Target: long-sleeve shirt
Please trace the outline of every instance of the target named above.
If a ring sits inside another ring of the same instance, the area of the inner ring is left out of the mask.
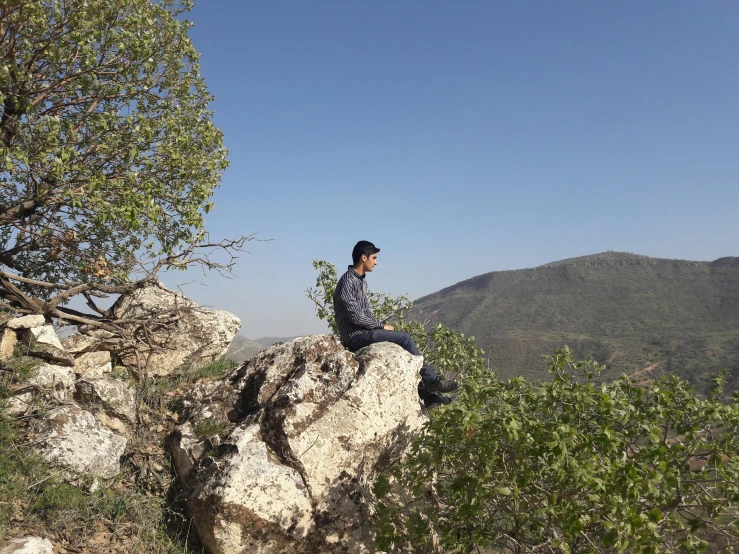
[[[367,284],[364,275],[359,275],[350,265],[348,269],[337,283],[334,296],[334,309],[337,324],[339,328],[341,341],[347,346],[352,337],[366,330],[381,329],[385,326],[372,314],[367,297]]]

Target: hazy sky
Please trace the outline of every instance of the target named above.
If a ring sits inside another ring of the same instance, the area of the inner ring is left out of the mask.
[[[297,335],[325,331],[303,291],[316,280],[311,259],[328,259],[344,271],[356,240],[369,239],[381,248],[378,266],[369,278],[370,288],[416,298],[484,272],[530,267],[565,258],[614,250],[659,257],[706,260],[739,253],[739,3],[727,1],[594,1],[307,0],[200,0],[189,17],[196,25],[190,36],[201,53],[202,72],[214,97],[215,123],[223,130],[231,161],[207,223],[214,238],[255,232],[271,242],[250,243],[251,254],[239,258],[235,281],[213,276],[182,287],[197,302],[232,311],[242,319],[242,333],[248,337]],[[163,278],[170,285],[198,277],[177,273]]]

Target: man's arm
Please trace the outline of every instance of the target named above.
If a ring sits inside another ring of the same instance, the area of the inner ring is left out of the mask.
[[[378,320],[367,310],[363,310],[359,302],[359,296],[363,291],[354,286],[345,286],[340,290],[340,297],[345,307],[345,312],[350,322],[359,327],[370,329],[381,329],[386,327]]]

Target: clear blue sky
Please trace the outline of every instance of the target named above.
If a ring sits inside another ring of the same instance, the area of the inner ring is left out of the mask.
[[[195,301],[232,311],[242,319],[242,333],[248,337],[297,335],[324,331],[303,291],[315,280],[311,259],[328,259],[344,270],[356,240],[369,239],[381,248],[378,266],[368,280],[371,288],[416,298],[484,272],[530,267],[565,258],[612,250],[669,258],[709,260],[739,252],[739,3],[726,1],[639,0],[593,1],[305,0],[200,0],[188,17],[196,25],[190,35],[201,54],[202,72],[214,97],[215,123],[223,130],[231,161],[207,223],[214,237],[256,232],[271,242],[253,243],[235,267],[239,278],[231,281],[212,275],[182,288]],[[187,280],[177,273],[163,279],[170,285]]]

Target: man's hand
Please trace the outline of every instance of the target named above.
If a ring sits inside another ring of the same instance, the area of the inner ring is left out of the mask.
[[[394,330],[394,327],[390,325],[385,325],[384,328],[384,330],[390,330],[390,331]]]

